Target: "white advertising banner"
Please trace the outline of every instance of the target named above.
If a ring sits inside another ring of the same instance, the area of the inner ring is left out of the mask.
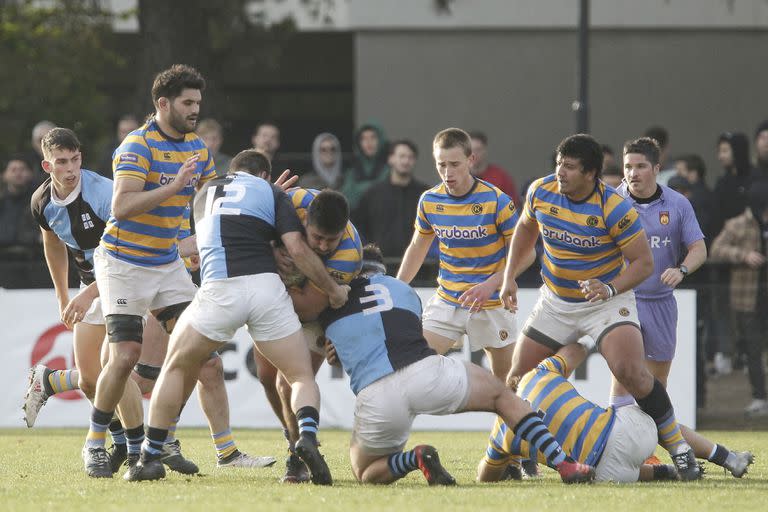
[[[0,427],[19,427],[24,425],[21,406],[30,367],[40,363],[56,369],[73,368],[72,332],[59,322],[57,304],[53,290],[0,290],[0,308],[5,333],[0,339],[0,346],[5,359],[5,392],[0,397]],[[252,364],[252,344],[245,330],[240,329],[232,342],[224,347],[222,353],[233,427],[246,428],[277,428],[279,424],[269,406]],[[681,290],[675,292],[679,307],[678,346],[669,381],[670,393],[679,421],[695,428],[695,291]],[[323,427],[351,429],[354,407],[354,396],[348,387],[348,378],[337,368],[332,368],[325,364],[320,370],[317,379],[322,395],[321,415]],[[77,390],[52,397],[41,411],[35,427],[88,427],[90,404]],[[595,353],[588,358],[585,365],[573,377],[575,385],[585,397],[604,405],[608,398],[610,376],[607,366],[601,356]],[[414,424],[416,429],[487,430],[492,424],[492,416],[485,413],[467,413],[448,417],[419,417]],[[203,426],[207,425],[194,393],[182,414],[181,423],[186,426]],[[538,296],[538,290],[526,289],[519,293],[518,328],[522,325],[533,307]],[[417,290],[425,304],[435,290],[422,288]],[[471,359],[466,343],[463,351],[452,353],[451,357]]]

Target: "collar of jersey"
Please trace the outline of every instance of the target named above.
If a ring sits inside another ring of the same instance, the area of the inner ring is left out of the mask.
[[[164,132],[162,130],[157,122],[158,121],[154,118],[153,117],[152,122],[155,126],[156,129],[161,136],[166,139],[173,142],[184,142],[186,138],[186,134],[180,138],[175,138],[170,136]]]
[[[450,194],[450,193],[445,185],[443,185],[445,189],[445,193],[452,199],[461,200],[467,197],[474,192],[478,185],[479,181],[476,177],[472,177],[474,181],[472,186],[468,192],[463,195],[459,196],[454,195]]]
[[[81,174],[77,184],[71,193],[67,197],[63,199],[59,199],[57,196],[53,186],[53,182],[51,182],[51,201],[54,205],[62,207],[66,206],[72,203],[77,197],[80,193],[82,189],[83,174],[81,169]]]

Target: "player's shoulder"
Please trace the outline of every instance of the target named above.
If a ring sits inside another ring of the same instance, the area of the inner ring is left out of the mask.
[[[441,182],[425,190],[421,195],[420,200],[424,201],[435,200],[439,200],[447,195],[447,192],[444,184]]]
[[[553,192],[557,190],[557,181],[556,176],[554,173],[539,178],[533,181],[530,185],[528,189],[528,194],[535,194],[540,191]]]
[[[94,185],[94,186],[105,187],[105,186],[112,187],[113,185],[113,180],[98,173],[94,171],[87,169],[81,169],[81,180],[83,187]]]
[[[51,180],[50,175],[33,193],[30,200],[30,206],[33,212],[42,212],[46,205],[50,203],[51,197]]]
[[[293,203],[297,208],[307,208],[311,202],[319,193],[319,191],[315,189],[305,188],[297,188],[292,189],[287,192]]]
[[[661,188],[662,192],[662,196],[665,200],[670,201],[677,207],[686,207],[690,206],[690,201],[686,196],[667,186],[662,184],[657,185]]]

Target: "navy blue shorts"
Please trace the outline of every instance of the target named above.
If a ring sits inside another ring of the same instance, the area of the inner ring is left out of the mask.
[[[656,299],[648,299],[636,298],[637,307],[645,351],[645,355],[648,360],[664,362],[673,360],[676,347],[676,330],[678,318],[677,304],[673,295],[666,298]]]

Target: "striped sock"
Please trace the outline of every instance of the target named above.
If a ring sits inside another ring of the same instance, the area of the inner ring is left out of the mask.
[[[128,454],[139,454],[141,451],[142,444],[145,438],[144,426],[140,424],[140,426],[126,430],[127,446]]]
[[[659,442],[672,456],[690,450],[690,446],[683,438],[680,427],[676,420],[672,404],[665,388],[656,378],[653,387],[650,393],[646,396],[637,400],[638,404],[644,412],[653,418],[658,430]]]
[[[180,418],[179,416],[174,418],[169,426],[168,431],[167,437],[164,443],[172,443],[176,440],[175,435],[177,424]]]
[[[724,466],[729,455],[730,451],[725,447],[716,443],[712,451],[707,459],[709,461],[720,466]]]
[[[305,406],[296,411],[297,424],[298,423],[300,436],[304,436],[307,437],[316,443],[317,441],[317,434],[319,426],[319,413],[316,408],[309,406]]]
[[[526,441],[538,451],[546,457],[548,465],[554,468],[564,461],[568,458],[557,441],[552,435],[542,420],[537,414],[532,412],[522,418],[513,430],[517,436]]]
[[[141,446],[142,456],[143,459],[159,457],[163,452],[163,446],[168,435],[168,431],[165,429],[161,429],[149,426],[147,430],[147,433]]]
[[[105,448],[106,432],[114,412],[105,412],[93,407],[91,416],[90,425],[85,444],[86,448]]]
[[[388,467],[393,476],[397,478],[401,478],[410,472],[418,468],[415,450],[411,450],[390,455],[388,459]]]
[[[127,442],[125,431],[122,424],[119,419],[114,418],[109,424],[109,428],[110,434],[112,438],[113,444],[121,444],[125,445]]]
[[[218,433],[213,433],[211,434],[217,453],[218,460],[223,460],[230,456],[237,451],[237,448],[230,428],[226,430]]]
[[[78,370],[69,369],[67,370],[52,370],[47,376],[48,383],[54,395],[56,394],[72,390],[79,389],[77,380],[72,378],[72,374]]]

